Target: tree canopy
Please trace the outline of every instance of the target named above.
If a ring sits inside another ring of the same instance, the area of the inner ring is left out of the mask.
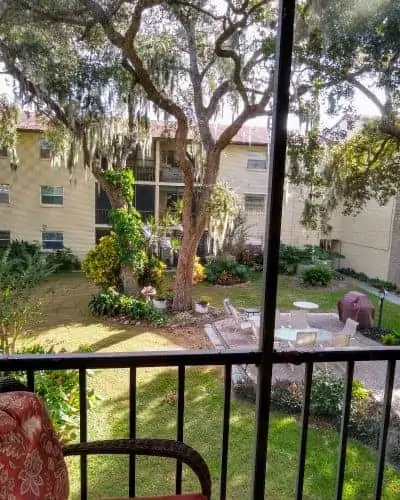
[[[372,198],[384,205],[396,193],[400,185],[399,154],[400,126],[399,107],[400,99],[400,54],[399,50],[400,16],[400,5],[395,0],[363,2],[313,0],[300,5],[298,17],[294,75],[296,80],[297,90],[301,89],[295,109],[303,126],[302,133],[293,134],[290,139],[289,152],[290,159],[289,174],[293,182],[308,186],[309,194],[303,217],[305,224],[315,228],[322,222],[322,229],[329,229],[327,218],[333,209],[342,206],[345,214],[356,214]],[[353,102],[357,94],[363,96],[366,104],[377,110],[377,118],[362,122]],[[341,117],[332,128],[321,128],[321,110],[332,118]]]
[[[217,179],[221,153],[247,120],[271,112],[276,25],[276,3],[271,0],[235,2],[160,0],[123,1],[119,0],[91,0],[53,1],[5,0],[0,8],[0,53],[7,70],[18,82],[21,95],[25,100],[31,100],[56,123],[71,131],[74,140],[70,141],[70,166],[78,143],[82,145],[85,162],[107,187],[95,160],[101,155],[109,157],[112,152],[114,167],[125,161],[127,155],[141,139],[141,130],[146,129],[151,111],[173,123],[179,164],[182,169],[185,182],[183,220],[184,236],[179,260],[175,294],[175,308],[189,307],[193,259],[198,243],[209,219],[208,202]],[[212,125],[222,114],[231,116],[231,121],[225,129],[216,135]],[[196,164],[199,160],[187,152],[193,136],[201,150],[200,168]],[[201,171],[201,186],[194,211],[192,205],[198,169]]]

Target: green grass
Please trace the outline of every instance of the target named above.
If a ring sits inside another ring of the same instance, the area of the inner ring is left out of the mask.
[[[183,332],[179,335],[158,329],[107,324],[89,316],[87,310],[88,299],[93,290],[79,274],[54,277],[41,287],[39,294],[51,289],[44,297],[44,316],[33,332],[30,341],[62,347],[70,351],[76,350],[81,343],[90,344],[95,351],[110,352],[181,349],[192,343],[191,333]],[[205,458],[211,470],[213,482],[213,498],[218,497],[223,390],[220,371],[206,368],[187,370],[185,418],[185,441],[196,448]],[[176,436],[176,370],[160,369],[138,369],[137,414],[138,436],[172,438]],[[98,370],[89,378],[89,383],[103,399],[88,413],[89,440],[128,436],[128,370]],[[268,495],[269,500],[293,499],[299,441],[299,426],[295,418],[273,413],[271,417],[269,450]],[[239,500],[248,498],[251,479],[255,406],[232,401],[228,499]],[[310,500],[332,499],[334,494],[338,447],[338,433],[329,430],[310,428],[304,499]],[[127,495],[127,457],[89,457],[89,499]],[[373,498],[373,482],[375,467],[375,453],[358,443],[349,443],[344,498],[351,500],[367,500]],[[174,462],[162,459],[137,458],[137,491],[139,495],[172,492],[174,485]],[[222,305],[222,298],[227,295],[241,305],[260,305],[260,278],[250,284],[226,289],[200,284],[194,293],[212,295],[216,305]],[[318,302],[325,309],[332,309],[343,290],[326,293],[294,290],[287,278],[280,281],[279,307],[290,308],[292,300],[300,297]],[[400,473],[388,466],[385,474],[384,499],[400,499]],[[79,467],[76,459],[69,459],[71,499],[79,499]],[[185,490],[195,489],[198,484],[185,468],[184,477]],[[399,316],[398,308],[394,306],[393,318]],[[391,308],[386,307],[387,316]]]
[[[293,309],[293,302],[297,300],[302,300],[316,302],[319,306],[318,311],[322,312],[337,311],[337,304],[340,299],[347,291],[354,290],[359,290],[368,295],[375,308],[376,318],[377,318],[379,307],[379,299],[375,295],[369,294],[357,286],[346,281],[340,282],[333,289],[329,289],[306,287],[299,287],[296,282],[296,278],[285,276],[279,276],[278,289],[277,307],[283,311]],[[222,307],[222,302],[225,297],[229,297],[233,301],[234,305],[241,307],[255,307],[260,306],[262,293],[262,283],[260,274],[254,274],[251,282],[230,287],[218,286],[212,286],[206,282],[202,282],[195,287],[195,298],[205,294],[212,299],[211,302],[216,308]],[[396,330],[400,330],[400,308],[398,305],[385,301],[383,312],[383,317],[382,326]]]

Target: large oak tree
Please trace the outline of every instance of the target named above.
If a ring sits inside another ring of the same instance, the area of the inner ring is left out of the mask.
[[[57,121],[81,139],[86,162],[112,201],[117,194],[106,187],[97,163],[92,161],[98,153],[90,142],[91,132],[87,125],[88,110],[94,109],[90,124],[101,131],[107,117],[113,116],[112,109],[98,113],[106,99],[125,96],[128,108],[140,111],[139,117],[149,116],[147,102],[153,104],[155,112],[163,112],[173,123],[178,159],[184,178],[183,239],[176,277],[173,306],[177,311],[190,307],[194,255],[209,218],[208,203],[218,175],[221,154],[247,120],[268,113],[271,106],[276,23],[276,3],[270,0],[251,0],[218,2],[199,0],[188,1],[132,0],[66,0],[52,1],[11,0],[2,2],[0,51],[8,72],[19,82],[22,94],[32,99]],[[141,119],[133,119],[137,115],[127,113],[130,117],[128,133],[116,134],[123,152],[130,152],[137,143]],[[213,123],[223,113],[230,113],[232,119],[228,126],[216,135],[213,131]],[[197,142],[202,155],[195,157],[188,154],[188,145],[193,136]],[[76,118],[76,111],[84,116],[81,121]],[[195,189],[200,172],[200,189]],[[125,91],[120,92],[121,80]]]

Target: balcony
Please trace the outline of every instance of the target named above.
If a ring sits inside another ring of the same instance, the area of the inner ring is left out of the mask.
[[[34,391],[36,371],[45,370],[75,369],[79,371],[80,405],[80,422],[79,439],[82,444],[88,442],[87,384],[87,370],[127,369],[129,374],[129,399],[127,403],[127,426],[129,438],[135,439],[137,435],[137,411],[141,404],[137,397],[137,375],[139,369],[161,367],[176,368],[176,394],[168,393],[168,398],[176,404],[176,441],[185,441],[185,427],[194,425],[186,418],[187,367],[223,367],[223,391],[220,442],[209,443],[210,448],[221,448],[219,470],[213,471],[214,482],[213,491],[219,490],[219,499],[226,499],[228,486],[235,498],[235,485],[229,482],[229,462],[231,426],[235,425],[232,415],[231,392],[235,365],[258,365],[260,382],[258,392],[260,403],[257,407],[255,441],[255,466],[253,475],[252,498],[256,500],[264,500],[264,488],[269,409],[270,405],[269,385],[260,380],[270,377],[272,366],[292,363],[305,366],[304,395],[299,431],[299,448],[296,469],[296,484],[293,498],[303,498],[307,453],[311,387],[315,363],[328,363],[345,362],[347,367],[345,378],[346,388],[344,395],[336,474],[335,498],[342,499],[346,468],[346,457],[352,386],[355,362],[366,361],[387,361],[386,382],[384,397],[384,410],[377,454],[374,494],[373,498],[381,498],[384,478],[385,456],[387,442],[396,363],[400,356],[400,349],[380,347],[372,349],[273,352],[265,357],[261,351],[234,350],[221,352],[209,351],[194,351],[91,354],[30,355],[5,357],[0,360],[0,370],[6,372],[25,371],[28,388]],[[121,477],[119,481],[126,482],[131,498],[136,494],[136,480],[143,462],[137,462],[135,455],[130,455],[127,478]],[[86,452],[74,447],[80,458],[80,499],[88,499],[88,461]],[[182,490],[182,464],[178,461],[175,471],[175,489],[178,495]],[[209,405],[209,395],[203,394],[195,405]],[[103,476],[95,479],[100,484],[103,480]],[[152,437],[152,430],[148,429],[148,437]],[[320,474],[327,473],[325,469]]]
[[[133,167],[134,172],[135,180],[139,182],[155,182],[155,164],[153,160],[138,160],[137,164]]]
[[[160,166],[160,182],[180,183],[184,182],[183,178],[183,174],[181,169],[177,163],[170,165],[165,164]]]
[[[95,213],[95,224],[100,225],[109,225],[109,214],[111,209],[109,208],[105,209],[101,208],[96,208]]]

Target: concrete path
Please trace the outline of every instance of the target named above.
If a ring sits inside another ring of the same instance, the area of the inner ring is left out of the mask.
[[[206,327],[206,333],[217,350],[223,350],[235,348],[255,348],[257,344],[256,336],[238,329],[232,319],[224,319]],[[383,361],[356,362],[354,377],[362,382],[366,388],[372,391],[377,400],[382,400],[384,394],[386,370],[387,363]],[[340,331],[343,327],[336,313],[309,313],[308,319],[311,326],[334,332]],[[273,381],[286,379],[294,381],[301,381],[304,377],[304,366],[276,365],[273,368]],[[400,416],[400,363],[397,363],[395,382],[392,401],[393,410]],[[378,345],[378,343],[357,333],[351,343],[351,347],[358,348],[372,347]],[[247,367],[241,366],[234,371],[237,378],[248,376],[256,383],[256,369],[252,366]],[[330,363],[328,367],[341,377],[345,374],[345,363]],[[316,368],[325,368],[324,364],[316,364]]]
[[[380,290],[365,283],[361,281],[355,279],[351,279],[352,282],[360,288],[373,295],[378,296],[379,296]],[[387,292],[385,297],[385,301],[386,300],[393,303],[397,305],[400,305],[400,297],[396,294],[391,292]]]

